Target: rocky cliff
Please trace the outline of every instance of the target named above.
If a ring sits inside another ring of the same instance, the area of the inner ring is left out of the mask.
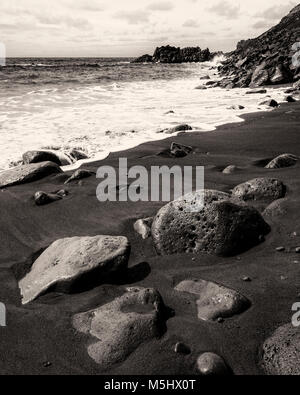
[[[264,85],[287,83],[297,81],[300,77],[300,56],[295,54],[300,50],[300,43],[298,48],[294,44],[300,41],[300,5],[298,5],[277,25],[255,39],[246,40],[239,42],[235,51],[229,54],[228,58],[219,69],[221,75],[225,76],[220,86],[247,87],[256,87]]]
[[[197,62],[203,62],[211,60],[215,55],[215,54],[210,53],[209,49],[201,50],[201,47],[188,47],[183,49],[176,47],[168,46],[157,47],[153,55],[144,55],[134,60],[133,63],[143,63],[147,62],[160,63],[174,63]]]

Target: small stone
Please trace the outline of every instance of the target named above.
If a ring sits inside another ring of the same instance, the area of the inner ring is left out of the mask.
[[[56,194],[48,194],[42,191],[40,191],[35,193],[34,198],[36,205],[40,206],[49,204],[56,201],[61,200],[62,198],[60,195]]]
[[[278,102],[273,99],[269,99],[271,100],[267,100],[260,103],[260,105],[269,106],[267,107],[272,107],[274,108],[279,106]]]
[[[192,130],[192,127],[189,125],[185,124],[181,124],[179,125],[174,127],[166,130],[165,132],[168,134],[171,134],[183,131],[187,131]]]
[[[286,276],[282,276],[279,278],[283,281],[287,280],[288,278]]]
[[[292,96],[288,96],[285,98],[285,102],[286,101],[290,103],[296,102],[296,98],[295,100]]]
[[[137,220],[134,224],[134,229],[144,240],[150,237],[151,233],[151,228],[153,220],[153,216],[148,218]]]
[[[245,276],[242,278],[242,281],[246,282],[250,282],[253,280],[249,277]]]
[[[190,348],[183,343],[179,342],[177,343],[176,343],[174,351],[175,351],[175,353],[183,354],[187,355],[191,353],[191,352]]]
[[[210,376],[222,376],[227,375],[229,374],[229,370],[224,360],[219,356],[213,353],[204,353],[198,358],[197,363],[197,368],[201,375]]]
[[[233,165],[231,165],[227,167],[223,170],[223,174],[231,174],[235,173],[238,168],[236,167],[238,166]]]
[[[295,250],[296,253],[300,253],[300,247],[297,247]]]
[[[285,247],[281,246],[279,247],[277,247],[276,250],[278,252],[284,252],[285,251]]]
[[[70,178],[65,181],[65,184],[67,184],[71,182],[79,180],[90,177],[93,173],[94,174],[93,172],[81,169],[77,169]]]
[[[224,318],[220,317],[217,319],[217,322],[221,324],[224,323]]]
[[[48,361],[46,362],[44,362],[43,365],[45,368],[51,367],[52,365],[52,363]]]

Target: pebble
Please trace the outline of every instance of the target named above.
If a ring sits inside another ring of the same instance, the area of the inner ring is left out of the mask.
[[[285,247],[281,246],[282,247],[277,247],[276,250],[277,252],[281,252],[285,251]]]
[[[229,371],[227,366],[224,360],[219,356],[213,353],[204,353],[198,358],[197,362],[197,366],[198,370],[201,375],[210,376],[215,376],[215,375],[219,376],[228,375]]]
[[[44,362],[43,365],[46,369],[47,368],[53,365],[52,364],[52,363],[48,361],[46,362]]]
[[[300,247],[297,247],[295,250],[296,253],[300,253]]]
[[[249,277],[245,276],[242,278],[242,281],[246,282],[250,282],[253,280]]]

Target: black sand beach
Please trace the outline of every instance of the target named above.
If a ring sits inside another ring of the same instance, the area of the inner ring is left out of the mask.
[[[96,197],[96,189],[99,181],[94,176],[66,186],[69,194],[65,199],[37,208],[33,199],[34,193],[40,190],[51,192],[62,188],[68,174],[53,175],[36,182],[7,188],[0,191],[1,218],[0,225],[1,242],[0,249],[0,301],[6,305],[8,313],[6,328],[1,328],[0,345],[0,374],[124,374],[128,375],[155,374],[196,374],[195,363],[201,353],[211,351],[221,355],[236,375],[264,374],[260,358],[263,343],[279,326],[291,322],[291,306],[299,300],[299,277],[300,259],[294,249],[300,246],[300,227],[299,223],[300,163],[292,167],[272,170],[265,169],[264,164],[284,152],[300,156],[299,115],[300,103],[283,104],[275,111],[257,113],[245,116],[245,122],[225,125],[213,132],[203,133],[192,132],[160,141],[143,144],[127,151],[112,154],[103,161],[88,164],[81,167],[94,171],[103,164],[118,167],[118,157],[128,157],[128,166],[143,165],[148,169],[154,165],[205,166],[205,188],[228,192],[237,185],[257,177],[274,177],[282,181],[287,187],[286,196],[273,216],[265,217],[272,230],[263,243],[238,256],[222,258],[207,254],[159,256],[155,252],[151,238],[143,241],[132,226],[137,219],[153,216],[164,203],[99,203]],[[22,307],[18,281],[29,270],[34,258],[54,241],[66,236],[125,235],[132,245],[128,273],[115,284],[103,284],[87,291],[70,295],[51,292]],[[86,348],[91,341],[90,337],[80,334],[72,327],[73,314],[87,311],[109,302],[124,293],[125,287],[131,285],[154,288],[160,292],[165,303],[175,313],[166,322],[167,327],[161,338],[145,342],[122,363],[105,372],[88,355]],[[251,301],[252,307],[244,313],[219,323],[209,323],[197,319],[196,297],[179,294],[173,289],[179,282],[190,278],[199,278],[220,283],[241,293]],[[169,158],[157,154],[167,149],[173,141],[193,147],[194,152],[183,158]],[[190,355],[175,354],[174,345],[180,341],[188,345],[192,351]],[[227,165],[235,165],[239,168],[234,174],[226,175],[221,172]],[[280,246],[286,247],[282,253],[275,250]],[[244,276],[251,278],[251,282],[241,281]],[[257,205],[258,210],[263,211],[265,207]]]

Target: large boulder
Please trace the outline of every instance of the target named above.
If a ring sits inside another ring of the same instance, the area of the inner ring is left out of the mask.
[[[76,237],[60,239],[51,244],[39,257],[34,263],[30,271],[19,283],[23,304],[28,303],[47,291],[54,288],[63,290],[68,292],[73,288],[82,284],[86,285],[90,282],[96,282],[100,283],[105,278],[110,277],[127,268],[130,251],[130,245],[126,237],[101,236],[93,237]]]
[[[71,165],[74,161],[71,156],[68,155],[62,152],[54,150],[38,150],[36,151],[27,151],[27,152],[23,154],[23,164],[39,163],[41,162],[50,161],[55,163],[59,165],[60,166]]]
[[[179,253],[197,253],[204,252],[224,256],[232,256],[248,249],[258,244],[261,240],[261,236],[267,234],[270,229],[261,216],[254,208],[248,207],[242,203],[236,204],[236,201],[229,195],[222,192],[210,190],[204,190],[186,195],[166,205],[159,211],[154,219],[152,226],[152,235],[155,247],[158,254],[167,255]]]
[[[53,174],[61,173],[62,171],[58,165],[52,162],[42,162],[42,163],[23,165],[4,171],[0,173],[0,188],[3,188],[15,185],[27,183],[35,181],[43,178]]]
[[[147,289],[136,287],[134,288],[128,288],[125,294],[109,303],[94,310],[79,314],[74,317],[73,322],[74,327],[79,331],[85,334],[92,336],[93,340],[88,346],[87,350],[90,357],[104,370],[109,368],[116,363],[121,363],[143,343],[160,336],[163,320],[164,305],[160,295],[155,289]]]
[[[299,159],[300,158],[292,154],[282,154],[275,158],[270,162],[267,164],[265,168],[268,169],[273,169],[284,168],[294,166],[298,161]]]
[[[290,324],[282,326],[275,331],[271,337],[266,340],[263,346],[263,353],[262,357],[263,365],[267,373],[271,375],[300,375],[300,331],[299,327],[294,327]]]
[[[235,315],[242,313],[250,307],[251,305],[250,301],[245,297],[237,292],[216,283],[203,280],[186,280],[178,284],[175,288],[177,291],[190,293],[198,296],[197,302],[198,314],[198,318],[205,321],[215,321],[219,318],[229,318]]]
[[[276,179],[272,178],[257,178],[241,184],[235,187],[232,192],[232,195],[244,201],[252,201],[250,200],[259,201],[271,202],[284,197],[286,192],[286,188],[284,184],[280,181]]]

